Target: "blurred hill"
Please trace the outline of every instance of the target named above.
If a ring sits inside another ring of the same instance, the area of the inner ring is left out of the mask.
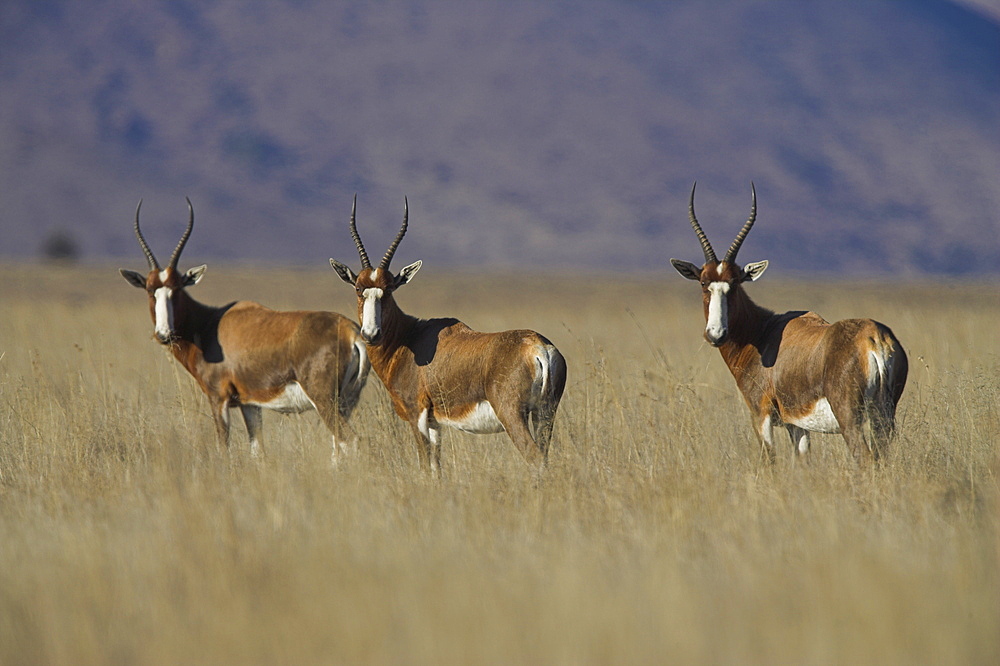
[[[131,267],[145,263],[130,231],[136,203],[143,196],[143,227],[157,254],[168,257],[186,219],[185,195],[194,201],[197,227],[185,254],[186,264],[220,258],[315,265],[331,257],[357,261],[347,228],[352,195],[358,192],[358,222],[371,254],[379,256],[399,225],[404,194],[409,197],[411,226],[396,261],[423,259],[432,265],[554,269],[663,269],[669,256],[698,260],[700,250],[686,219],[691,182],[698,180],[698,216],[714,244],[726,248],[749,212],[751,179],[759,192],[759,222],[740,255],[746,261],[768,258],[783,270],[851,275],[1000,273],[1000,27],[994,14],[943,0],[865,2],[720,0],[711,2],[320,2],[166,2],[5,0],[0,15],[0,257],[36,257],[46,238],[62,233],[75,240],[84,258],[119,257]]]

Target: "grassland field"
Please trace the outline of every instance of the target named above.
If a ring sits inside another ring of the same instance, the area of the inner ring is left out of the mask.
[[[114,266],[47,266],[7,263],[0,270],[0,664],[1000,664],[1000,290],[981,283],[823,283],[782,280],[775,269],[748,290],[757,302],[776,310],[813,309],[829,320],[871,316],[891,326],[910,355],[910,378],[898,414],[899,435],[878,469],[858,469],[839,436],[818,435],[806,462],[795,461],[787,435],[779,431],[777,464],[767,465],[751,429],[746,408],[719,354],[702,341],[703,320],[698,289],[671,272],[637,276],[450,273],[428,266],[396,296],[404,311],[421,316],[456,316],[480,331],[530,327],[548,336],[568,359],[569,381],[556,421],[549,468],[537,481],[506,437],[443,432],[443,479],[420,474],[408,426],[397,418],[374,372],[352,420],[360,447],[343,465],[331,469],[329,435],[314,412],[292,417],[264,412],[265,459],[252,461],[239,417],[228,453],[217,448],[207,402],[191,378],[154,339],[145,294],[123,282]],[[241,297],[282,309],[331,309],[354,316],[353,292],[330,271],[212,265],[192,296],[217,306]]]

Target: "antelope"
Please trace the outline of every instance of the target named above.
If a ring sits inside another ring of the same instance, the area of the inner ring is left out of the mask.
[[[134,232],[149,264],[148,275],[120,268],[121,275],[133,286],[146,290],[156,340],[170,350],[175,358],[192,375],[208,398],[218,440],[227,449],[229,444],[229,409],[239,407],[247,429],[252,457],[261,455],[262,407],[282,413],[300,413],[314,408],[333,435],[333,463],[346,448],[347,421],[357,403],[371,366],[356,323],[334,312],[294,311],[275,311],[251,301],[237,301],[218,308],[196,302],[186,290],[200,281],[207,268],[205,264],[181,273],[176,266],[194,226],[193,206],[188,198],[188,225],[165,268],[161,268],[140,230],[139,215],[142,201],[137,205]]]
[[[468,433],[481,434],[506,432],[526,461],[538,471],[546,464],[554,417],[565,386],[566,366],[563,356],[549,340],[532,330],[516,330],[494,333],[476,332],[455,318],[419,319],[403,312],[394,299],[395,290],[410,282],[422,265],[422,261],[413,262],[394,275],[388,267],[407,229],[408,203],[404,199],[404,214],[401,228],[377,267],[372,267],[356,227],[356,196],[350,219],[350,230],[362,263],[359,274],[334,258],[329,261],[339,277],[355,289],[362,337],[367,344],[372,367],[388,391],[398,416],[411,425],[421,468],[439,476],[441,467],[439,433],[441,426],[449,426]]]
[[[706,321],[705,341],[718,348],[749,408],[756,432],[771,462],[775,461],[773,427],[784,424],[798,457],[809,452],[811,432],[841,434],[857,463],[877,461],[894,433],[896,407],[904,388],[908,370],[907,354],[888,326],[870,319],[847,319],[830,324],[815,312],[795,311],[777,314],[754,303],[743,288],[745,282],[758,280],[769,264],[766,260],[741,266],[736,263],[738,251],[754,223],[758,206],[753,183],[751,214],[720,263],[693,210],[696,183],[690,194],[689,220],[701,244],[705,261],[701,268],[690,262],[672,259],[671,264],[685,278],[700,282]]]

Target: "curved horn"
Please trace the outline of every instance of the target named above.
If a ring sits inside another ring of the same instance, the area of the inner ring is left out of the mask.
[[[156,259],[144,238],[140,230],[139,221],[139,216],[142,200],[140,198],[136,211],[134,230],[140,245],[147,259],[150,270],[160,270],[160,267]]]
[[[405,196],[404,199],[404,215],[402,225],[398,233],[380,263],[379,268],[388,269],[390,263],[397,248],[407,229],[408,213],[408,202]]]
[[[169,267],[176,268],[180,255],[189,238],[193,228],[194,220],[193,206],[189,198],[185,197],[189,208],[189,219],[187,227],[180,240],[174,250],[169,263]]]
[[[356,213],[356,202],[357,196],[355,193],[350,220],[350,230],[358,251],[362,264],[362,269],[367,268],[371,268],[370,262],[358,232],[357,232],[355,219]]]
[[[737,254],[742,244],[753,225],[755,221],[757,208],[755,188],[753,182],[751,182],[752,192],[752,203],[750,216],[726,254],[724,261],[731,263],[735,261]]]
[[[701,228],[696,217],[694,207],[694,196],[697,183],[695,182],[692,188],[689,205],[689,216],[691,224],[701,244],[706,263],[713,262],[717,262],[717,258],[711,245],[705,234]]]

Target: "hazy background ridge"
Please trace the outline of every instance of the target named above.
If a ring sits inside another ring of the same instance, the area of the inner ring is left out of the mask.
[[[168,255],[185,220],[184,195],[193,198],[198,224],[185,258],[191,262],[222,258],[314,265],[330,256],[355,259],[346,226],[352,194],[359,193],[359,224],[373,254],[381,252],[400,220],[403,195],[409,196],[412,225],[399,259],[423,259],[438,265],[626,269],[662,268],[670,255],[696,260],[701,254],[686,222],[687,197],[694,179],[699,180],[698,216],[716,245],[726,247],[749,211],[749,180],[758,186],[760,223],[745,245],[744,260],[767,258],[788,272],[821,270],[845,274],[956,274],[1000,267],[1000,28],[996,14],[941,0],[894,2],[453,3],[449,2],[107,2],[81,3],[11,1],[0,6],[0,256],[34,257],[45,240],[61,230],[88,256],[143,263],[129,228],[137,199],[144,197],[144,228],[157,254]]]

